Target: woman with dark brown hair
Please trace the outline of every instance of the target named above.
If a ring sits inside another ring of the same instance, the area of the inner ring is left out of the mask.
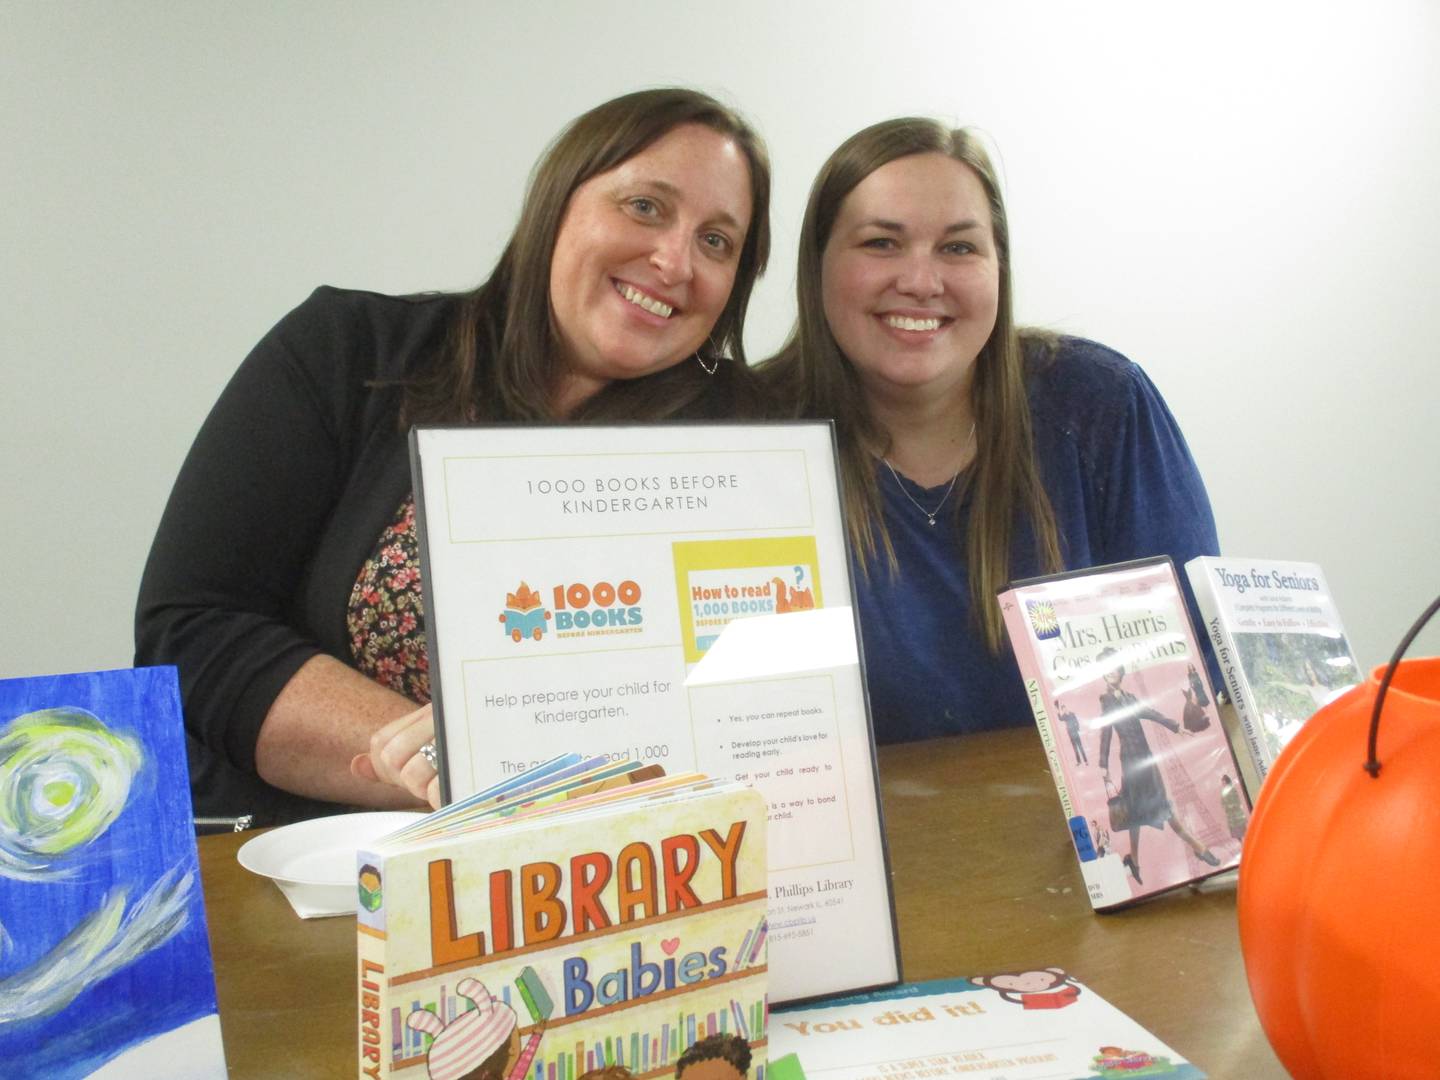
[[[1004,203],[991,161],[975,135],[925,118],[881,122],[848,139],[825,163],[813,185],[800,234],[797,329],[783,351],[762,368],[768,396],[784,415],[835,418],[869,689],[877,739],[886,742],[1025,724],[1032,714],[1007,646],[995,592],[1013,579],[1164,553],[1179,561],[1218,550],[1208,498],[1184,439],[1155,387],[1134,363],[1096,343],[1017,327],[1013,319],[1010,234]]]
[[[196,814],[255,814],[267,824],[335,812],[337,805],[404,806],[433,788],[434,769],[419,751],[429,738],[428,692],[406,431],[414,423],[629,420],[734,416],[754,402],[740,338],[751,290],[768,257],[769,165],[762,143],[741,117],[704,93],[662,88],[625,95],[585,113],[560,135],[537,166],[516,229],[488,280],[471,293],[396,297],[323,287],[277,325],[246,359],[206,421],[177,479],[146,567],[136,617],[136,663],[176,663],[183,687]]]

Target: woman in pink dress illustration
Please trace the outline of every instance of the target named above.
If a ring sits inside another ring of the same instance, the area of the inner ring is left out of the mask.
[[[1171,804],[1162,775],[1140,720],[1149,720],[1175,733],[1194,734],[1183,730],[1180,724],[1141,702],[1122,685],[1126,670],[1123,664],[1118,664],[1104,676],[1106,687],[1099,699],[1103,726],[1100,744],[1100,764],[1106,783],[1110,782],[1109,762],[1112,739],[1118,739],[1121,779],[1119,791],[1128,809],[1129,852],[1121,860],[1137,883],[1143,884],[1139,859],[1140,829],[1145,826],[1162,829],[1167,825],[1192,849],[1199,860],[1211,866],[1219,866],[1219,859],[1183,825]],[[1117,653],[1108,648],[1098,653],[1097,663]]]

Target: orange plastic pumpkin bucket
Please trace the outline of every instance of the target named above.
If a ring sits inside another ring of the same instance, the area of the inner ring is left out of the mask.
[[[1316,712],[1277,760],[1260,791],[1241,857],[1238,898],[1240,940],[1250,989],[1263,1029],[1281,1062],[1296,1078],[1440,1077],[1440,814],[1440,658],[1399,661],[1401,655],[1440,603],[1438,599],[1410,632],[1388,667],[1375,669],[1367,681]]]

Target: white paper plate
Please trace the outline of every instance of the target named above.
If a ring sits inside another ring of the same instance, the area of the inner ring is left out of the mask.
[[[418,812],[392,811],[349,814],[303,821],[264,832],[243,844],[237,853],[238,862],[249,871],[275,880],[301,917],[352,912],[355,906],[356,849],[423,816]]]

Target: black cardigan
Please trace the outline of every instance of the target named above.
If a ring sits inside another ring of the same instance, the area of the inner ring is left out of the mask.
[[[201,815],[256,814],[257,825],[293,820],[349,809],[284,792],[263,782],[255,773],[255,747],[262,722],[280,690],[308,658],[324,652],[353,667],[345,614],[356,575],[411,487],[407,441],[398,426],[399,388],[382,384],[407,376],[437,354],[458,302],[451,294],[399,297],[322,287],[282,320],[250,353],[212,409],[185,461],[161,521],[142,580],[135,624],[136,664],[176,664],[182,685],[195,812]]]

